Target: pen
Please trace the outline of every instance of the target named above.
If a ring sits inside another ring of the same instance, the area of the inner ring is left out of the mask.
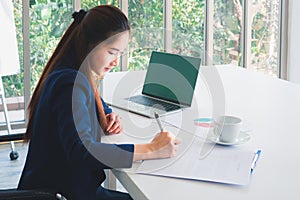
[[[252,165],[251,168],[251,174],[256,166],[257,160],[258,160],[261,153],[261,150],[258,150],[256,153],[254,158],[253,159]]]
[[[161,122],[159,118],[159,116],[157,112],[154,113],[154,114],[159,127],[161,132],[163,132],[163,128]]]

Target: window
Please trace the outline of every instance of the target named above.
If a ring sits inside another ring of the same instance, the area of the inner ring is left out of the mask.
[[[243,9],[240,1],[236,0],[214,0],[214,14],[213,23],[214,27],[213,32],[213,63],[217,65],[222,64],[228,64],[241,65],[242,50],[241,45],[242,33],[242,29],[241,25],[243,24]]]
[[[128,0],[128,18],[130,22],[132,31],[131,32],[131,40],[129,45],[128,54],[128,70],[145,69],[147,68],[147,64],[152,51],[153,50],[160,50],[164,49],[163,40],[164,40],[163,17],[163,0],[150,1],[138,0]]]
[[[279,69],[279,59],[280,23],[280,0],[275,0],[271,1],[265,0],[254,0],[252,6],[252,11],[251,20],[252,24],[251,29],[251,38],[249,42],[251,42],[251,53],[250,58],[251,62],[249,67],[261,71],[274,76],[277,76]]]
[[[22,125],[25,118],[24,107],[24,75],[23,70],[24,72],[23,63],[23,48],[22,25],[22,0],[12,0],[14,20],[16,31],[17,44],[20,66],[19,65],[20,73],[14,75],[10,75],[2,77],[5,97],[6,97],[6,102],[8,110],[9,110],[8,115],[11,125],[13,129],[18,128],[22,128],[25,126],[23,125],[20,126],[20,122]],[[0,117],[1,129],[6,129],[6,122],[3,110],[2,108]],[[1,66],[4,67],[10,67],[8,66]],[[3,133],[6,134],[6,131]]]
[[[132,29],[131,42],[127,53],[122,58],[122,70],[131,70],[146,69],[151,50],[165,50],[186,55],[204,57],[202,65],[216,64],[231,64],[260,71],[277,77],[281,71],[282,55],[286,50],[282,49],[282,36],[288,29],[283,29],[282,22],[286,28],[287,22],[283,21],[281,11],[287,9],[287,4],[282,0],[250,0],[190,0],[186,1],[176,0],[69,0],[37,0],[29,1],[13,0],[21,69],[21,74],[3,78],[7,97],[25,97],[25,103],[29,101],[32,92],[48,59],[62,35],[72,20],[70,16],[74,9],[80,7],[85,9],[102,4],[112,4],[124,10],[130,20]]]
[[[203,0],[195,0],[187,1],[177,0],[173,0],[172,9],[172,52],[174,53],[183,54],[189,56],[201,57],[204,52],[204,27],[205,9],[205,5]]]
[[[97,0],[99,1],[91,0],[81,0],[80,2],[79,0],[80,6],[81,8],[86,9],[99,5],[106,4],[117,6],[119,7],[120,3],[120,0]],[[77,0],[73,1],[76,2],[76,1]]]
[[[67,28],[71,22],[72,4],[72,0],[58,0],[54,1],[40,0],[38,1],[30,1],[30,8],[29,12],[30,16],[30,58],[31,80],[31,92],[35,87],[37,82],[48,60],[60,39],[64,32]]]

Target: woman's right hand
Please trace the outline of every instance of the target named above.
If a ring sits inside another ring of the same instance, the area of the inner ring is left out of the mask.
[[[149,145],[150,145],[151,154],[154,154],[150,157],[157,158],[166,158],[173,157],[176,153],[179,143],[180,145],[180,140],[176,138],[175,138],[173,134],[169,132],[159,132],[154,138]]]
[[[141,160],[151,159],[168,158],[174,156],[176,153],[178,146],[181,142],[178,138],[175,138],[173,134],[169,132],[159,132],[153,139],[150,143],[146,144],[135,144],[134,158],[133,159],[134,161]]]

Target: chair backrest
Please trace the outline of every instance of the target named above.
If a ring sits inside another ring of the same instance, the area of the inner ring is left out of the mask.
[[[56,193],[47,191],[37,190],[22,190],[12,189],[9,189],[5,190],[0,190],[0,200],[5,200],[9,199],[18,200],[56,200],[61,199],[56,197],[57,196]]]

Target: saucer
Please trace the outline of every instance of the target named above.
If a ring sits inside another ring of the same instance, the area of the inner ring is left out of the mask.
[[[238,137],[235,142],[227,142],[221,141],[218,139],[220,138],[213,134],[208,135],[207,138],[208,140],[217,144],[230,146],[231,145],[239,145],[243,144],[247,142],[251,139],[251,136],[248,134],[244,132],[240,132],[239,136]]]

